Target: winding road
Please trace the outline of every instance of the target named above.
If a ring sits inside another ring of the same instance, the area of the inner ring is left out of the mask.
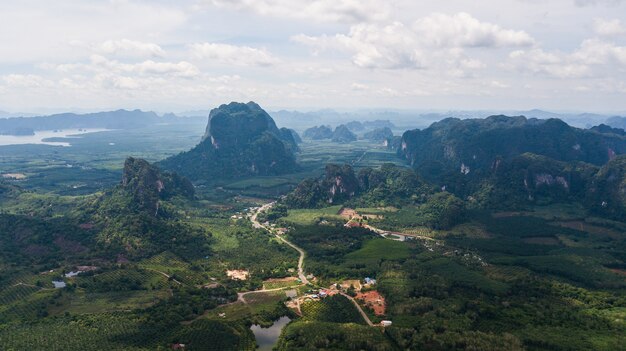
[[[304,250],[279,235],[269,227],[266,226],[260,223],[257,218],[258,214],[271,208],[276,202],[272,202],[259,207],[250,217],[250,219],[254,228],[263,229],[275,235],[280,240],[294,249],[299,252],[300,255],[298,263],[298,275],[303,284],[310,284],[309,280],[306,277],[303,266],[304,266],[304,261],[306,254]],[[375,326],[363,309],[353,297],[342,292],[340,294],[350,300],[358,310],[363,318],[369,326]],[[253,293],[256,291],[250,291],[252,292],[240,293],[237,299],[245,303],[243,296],[247,294]],[[271,291],[269,290],[260,290],[255,292]],[[280,288],[278,289],[271,289],[274,290],[281,290],[285,288]]]
[[[311,283],[309,281],[306,277],[303,267],[306,254],[304,250],[282,237],[273,231],[271,227],[268,227],[262,224],[257,220],[258,214],[271,208],[276,202],[271,202],[260,207],[251,215],[250,219],[252,223],[254,228],[264,229],[270,233],[275,235],[279,240],[288,245],[297,251],[300,255],[298,262],[298,276],[302,283],[307,285]]]

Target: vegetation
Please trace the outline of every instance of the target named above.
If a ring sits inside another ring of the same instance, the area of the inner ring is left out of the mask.
[[[297,169],[293,152],[298,147],[291,133],[282,133],[276,126],[272,118],[258,105],[252,102],[246,104],[234,102],[228,105],[223,105],[211,111],[205,135],[200,143],[191,150],[165,160],[160,163],[164,168],[174,170],[194,180],[214,181],[216,179],[230,179],[253,175],[277,175],[292,172]]]
[[[333,133],[332,129],[328,126],[317,126],[308,129],[304,131],[303,136],[304,138],[311,139],[315,140],[328,139],[332,138],[333,134]]]
[[[194,175],[195,185],[138,157],[153,161],[189,148],[188,129],[151,129],[168,133],[161,149],[151,149],[154,139],[140,137],[108,156],[108,138],[118,143],[139,131],[108,132],[76,140],[77,148],[13,147],[0,162],[2,173],[23,173],[27,178],[0,181],[0,345],[6,350],[97,350],[101,349],[164,350],[183,343],[188,350],[256,349],[251,323],[269,326],[283,315],[292,318],[276,344],[278,350],[442,350],[465,349],[496,350],[619,350],[626,342],[625,252],[623,197],[624,159],[620,155],[605,163],[599,150],[620,152],[621,133],[603,127],[584,132],[555,122],[495,117],[482,121],[445,121],[417,134],[445,153],[433,163],[413,154],[415,145],[409,141],[407,155],[415,156],[415,170],[407,167],[380,143],[361,139],[345,145],[327,140],[301,143],[297,157],[301,168],[294,173],[235,172],[236,179],[207,179],[202,168]],[[243,149],[261,140],[279,146],[273,155],[294,155],[297,140],[290,130],[276,129],[256,106],[234,104],[215,112],[203,141],[210,163],[217,160],[212,154],[228,148],[242,152],[218,165],[222,171],[267,149]],[[365,277],[377,279],[374,285],[361,285],[364,291],[375,290],[386,300],[384,319],[394,323],[384,328],[367,326],[351,301],[341,295],[303,301],[293,311],[285,306],[295,290],[298,298],[339,282],[353,285],[345,291],[354,295]],[[289,230],[281,236],[305,251],[304,273],[316,276],[307,287],[296,280],[299,253],[267,230],[254,228],[247,218],[250,210],[271,199],[280,201],[257,219]],[[501,135],[529,148],[499,148]],[[239,135],[231,122],[240,119],[247,123]],[[548,136],[556,140],[541,147],[531,137],[545,143]],[[370,227],[395,233],[378,235]],[[232,271],[248,274],[238,281]],[[129,150],[139,150],[124,163]],[[576,141],[582,150],[571,149]],[[353,216],[352,227],[344,225]],[[86,186],[73,188],[80,181]]]
[[[344,125],[340,125],[335,128],[335,129],[330,139],[334,142],[341,143],[349,143],[357,140],[356,135],[351,132],[349,128]]]
[[[385,127],[383,128],[379,128],[365,133],[363,136],[364,139],[368,139],[374,141],[381,142],[393,138],[393,133],[389,127]]]

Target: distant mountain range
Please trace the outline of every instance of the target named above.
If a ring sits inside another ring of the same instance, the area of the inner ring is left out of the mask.
[[[302,131],[315,125],[328,125],[333,128],[344,123],[353,133],[371,129],[387,127],[398,132],[409,129],[428,127],[430,124],[449,117],[464,119],[473,118],[485,118],[492,115],[520,115],[530,118],[546,119],[557,118],[579,128],[588,128],[602,123],[615,127],[622,128],[626,127],[626,118],[609,114],[551,112],[538,109],[526,110],[485,110],[481,111],[453,110],[445,112],[436,111],[380,110],[368,110],[349,112],[340,112],[330,109],[323,109],[308,112],[281,110],[268,113],[279,125]],[[46,130],[80,128],[106,128],[111,129],[134,128],[157,123],[199,123],[200,119],[205,122],[210,110],[195,110],[182,112],[175,115],[170,113],[160,116],[153,112],[118,110],[114,111],[82,114],[71,113],[37,116],[32,114],[0,112],[0,134],[24,134],[24,130]]]
[[[157,124],[168,123],[166,124],[193,123],[198,121],[193,118],[180,118],[173,114],[167,114],[160,116],[153,112],[147,112],[139,110],[119,110],[85,114],[65,113],[46,116],[28,117],[13,117],[0,119],[0,134],[22,135],[27,134],[31,134],[35,131],[46,130],[54,130],[88,128],[123,129],[139,128]]]

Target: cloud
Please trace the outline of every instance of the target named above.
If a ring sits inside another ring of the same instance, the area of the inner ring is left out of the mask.
[[[248,46],[238,46],[226,44],[210,43],[198,43],[190,45],[192,55],[199,59],[207,59],[222,63],[245,66],[269,66],[279,62],[271,53],[264,49],[253,48]]]
[[[6,85],[10,87],[31,88],[49,87],[49,86],[53,85],[53,82],[38,75],[30,74],[10,74],[2,77]]]
[[[110,72],[132,73],[142,75],[171,75],[181,77],[193,77],[199,75],[200,71],[196,66],[186,61],[174,62],[156,62],[152,60],[148,60],[137,63],[124,63],[114,60],[110,60],[102,56],[96,55],[92,55],[91,60],[91,65],[99,69]]]
[[[611,43],[596,39],[588,39],[583,41],[580,48],[570,56],[572,59],[579,62],[590,65],[607,65],[614,64],[626,66],[626,47],[615,45]]]
[[[161,57],[165,56],[165,52],[159,45],[152,43],[148,43],[126,39],[122,39],[120,40],[108,40],[94,47],[94,51],[102,54],[129,57]]]
[[[393,69],[406,68],[421,69],[444,60],[456,60],[452,64],[456,66],[453,75],[465,75],[460,69],[471,70],[485,67],[477,60],[463,57],[463,48],[478,48],[525,47],[534,45],[534,39],[525,32],[505,29],[493,24],[482,22],[465,13],[460,13],[455,15],[435,14],[419,19],[409,26],[397,21],[388,25],[374,24],[358,24],[351,26],[348,34],[309,36],[302,34],[291,37],[293,41],[312,47],[315,55],[325,51],[341,50],[352,54],[352,61],[356,66],[364,68],[380,68]]]
[[[615,19],[609,20],[604,19],[596,18],[593,24],[593,29],[596,34],[602,36],[616,36],[626,34],[626,27],[624,27],[619,19]]]
[[[383,26],[372,24],[359,24],[351,27],[350,31],[347,35],[341,34],[330,36],[325,35],[317,37],[302,35],[293,36],[292,40],[312,47],[317,51],[342,50],[353,53],[352,61],[356,66],[364,68],[420,68],[424,66],[417,38],[412,31],[399,21],[389,25]]]
[[[521,50],[512,52],[509,56],[513,67],[521,71],[528,71],[533,73],[542,74],[557,78],[596,78],[603,75],[613,76],[617,67],[626,67],[626,47],[619,46],[597,39],[588,39],[583,41],[578,49],[571,53],[555,52],[548,52],[541,49],[534,49],[527,51]]]
[[[56,1],[31,0],[15,2],[0,1],[0,62],[19,63],[30,62],[53,61],[61,62],[84,57],[92,52],[91,44],[78,47],[72,43],[104,43],[112,39],[121,41],[115,45],[117,49],[122,49],[119,44],[125,45],[121,38],[131,38],[137,42],[151,42],[154,38],[171,37],[188,21],[186,13],[180,6],[166,5],[162,2],[152,2],[123,0],[89,1],[63,0]]]
[[[445,47],[514,47],[529,46],[533,45],[535,41],[530,35],[523,31],[504,29],[497,25],[492,23],[482,22],[466,13],[458,13],[454,15],[450,15],[438,13],[417,20],[413,25],[414,32],[421,37],[421,39],[432,46]]]
[[[353,23],[383,20],[389,17],[389,6],[384,2],[373,0],[210,0],[205,2],[221,8],[229,8],[237,10],[249,11],[257,14],[292,19],[310,19],[323,22],[336,22]]]
[[[578,7],[593,6],[599,5],[610,6],[615,6],[620,5],[625,2],[623,1],[625,0],[574,0],[575,5],[580,6]]]

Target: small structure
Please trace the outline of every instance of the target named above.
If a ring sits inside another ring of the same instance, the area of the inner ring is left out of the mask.
[[[392,321],[386,320],[382,320],[380,323],[380,325],[384,327],[388,327],[392,325]]]

